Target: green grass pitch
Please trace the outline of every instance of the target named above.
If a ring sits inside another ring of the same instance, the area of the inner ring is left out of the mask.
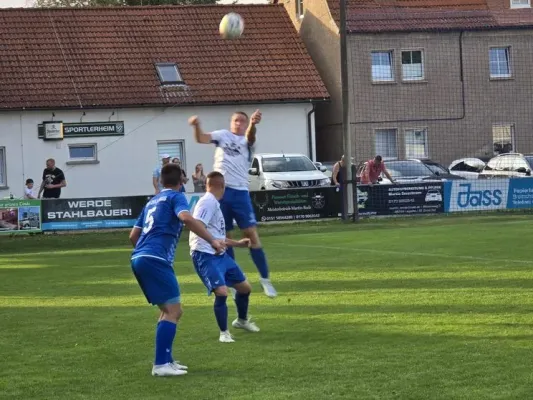
[[[247,252],[237,248],[237,258],[254,286],[249,312],[262,330],[256,334],[233,330],[237,342],[230,344],[218,343],[218,332],[212,311],[212,299],[207,297],[189,259],[186,234],[182,239],[175,265],[182,292],[184,313],[173,348],[176,358],[190,367],[188,376],[158,379],[150,376],[157,310],[147,305],[130,271],[127,232],[0,238],[0,399],[96,399],[101,400],[162,399],[267,399],[271,400],[378,399],[533,399],[533,242],[531,215],[496,215],[373,221],[358,224],[316,223],[261,227],[262,237],[279,297],[270,300],[260,292],[257,273]],[[230,322],[235,316],[235,308],[230,301]]]

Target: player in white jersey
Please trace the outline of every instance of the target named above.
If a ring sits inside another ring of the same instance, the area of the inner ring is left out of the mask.
[[[219,130],[208,133],[204,133],[200,127],[200,122],[197,116],[190,117],[189,124],[193,126],[196,142],[206,144],[212,143],[216,144],[214,170],[222,173],[225,179],[226,189],[220,203],[228,234],[233,228],[233,219],[237,222],[238,227],[242,230],[245,237],[251,239],[250,254],[260,274],[260,282],[266,295],[271,298],[276,297],[277,293],[270,280],[268,264],[257,231],[257,223],[249,192],[248,172],[256,140],[256,126],[261,120],[261,113],[257,109],[250,118],[243,112],[236,112],[232,115],[230,130]],[[228,249],[228,254],[235,259],[233,249]]]
[[[215,292],[214,311],[215,316],[220,332],[219,341],[227,343],[235,342],[228,329],[228,310],[227,306],[228,286],[232,287],[236,290],[235,299],[238,314],[238,318],[233,321],[232,326],[239,329],[244,329],[251,332],[258,332],[259,328],[248,318],[248,309],[251,287],[244,274],[233,258],[226,253],[217,254],[209,243],[191,231],[189,238],[190,252],[196,272],[206,287],[209,295]],[[237,247],[248,247],[251,241],[247,238],[237,241],[226,238],[225,221],[218,201],[223,197],[225,189],[224,176],[219,172],[214,171],[207,175],[206,188],[207,192],[197,203],[193,213],[194,218],[204,223],[208,232],[217,240],[225,240],[226,246]]]

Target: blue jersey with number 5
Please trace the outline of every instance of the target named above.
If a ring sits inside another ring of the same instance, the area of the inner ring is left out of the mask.
[[[150,200],[145,206],[134,226],[141,229],[141,234],[139,239],[132,254],[132,258],[141,256],[156,258],[167,262],[173,266],[176,248],[184,225],[178,217],[181,212],[189,212],[188,202],[184,194],[180,192],[164,189]]]

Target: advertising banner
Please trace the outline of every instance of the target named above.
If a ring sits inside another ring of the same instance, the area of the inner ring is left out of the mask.
[[[509,188],[509,179],[479,179],[477,180],[463,180],[447,181],[445,184],[445,212],[484,211],[502,209],[506,209],[507,207]]]
[[[95,229],[118,228],[128,228],[133,227],[144,206],[154,196],[151,195],[147,196],[117,197],[86,198],[78,199],[62,199],[42,200],[43,218],[42,229],[54,231],[65,230],[78,230]],[[204,194],[185,194],[189,202],[189,207],[192,211],[199,199]]]
[[[507,209],[514,209],[533,208],[533,178],[514,178],[509,180],[509,185],[507,203]]]
[[[41,201],[37,200],[0,200],[0,233],[41,232]]]
[[[444,191],[442,183],[438,182],[432,183],[399,184],[357,185],[357,200],[359,213],[360,217],[371,216],[403,215],[422,214],[435,214],[444,212]]]
[[[258,191],[251,192],[251,196],[257,221],[262,222],[277,221],[318,219],[325,218],[337,218],[341,212],[341,200],[340,193],[333,187],[321,187],[323,188],[280,190]]]

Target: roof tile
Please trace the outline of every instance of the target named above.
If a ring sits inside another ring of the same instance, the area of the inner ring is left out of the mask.
[[[190,104],[279,101],[293,101],[329,98],[328,92],[283,6],[257,6],[182,6],[64,9],[0,9],[0,109],[75,107],[104,107],[148,105]],[[237,11],[245,19],[245,32],[242,39],[231,41],[221,39],[218,34],[218,24],[223,15],[231,11]],[[155,67],[155,62],[176,62],[187,87],[161,87]]]

